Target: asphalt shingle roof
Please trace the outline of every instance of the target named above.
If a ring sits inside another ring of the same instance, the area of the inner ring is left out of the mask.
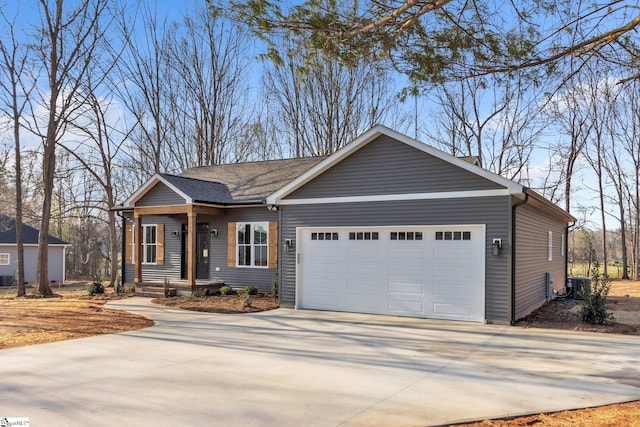
[[[232,204],[234,201],[227,186],[217,182],[212,182],[199,179],[164,174],[159,175],[176,188],[191,198],[195,202],[209,203],[226,204]]]
[[[15,219],[0,213],[0,244],[16,244],[16,228]],[[39,231],[33,227],[23,224],[23,240],[24,244],[38,244]],[[68,243],[49,235],[48,240],[48,244],[59,245],[63,245]]]
[[[191,168],[183,172],[180,177],[216,183],[226,186],[234,203],[261,202],[268,196],[272,194],[326,158],[324,157],[303,158],[276,160],[231,164]]]

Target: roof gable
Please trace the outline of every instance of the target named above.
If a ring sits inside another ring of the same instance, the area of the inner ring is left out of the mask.
[[[5,215],[0,214],[0,244],[17,244],[16,229],[16,224],[15,219]],[[39,232],[38,230],[30,226],[23,224],[23,243],[31,245],[38,244]],[[49,235],[48,240],[48,245],[68,245],[68,243]]]
[[[324,171],[309,182],[288,195],[286,199],[298,199],[379,195],[434,193],[505,189],[501,185],[401,142],[386,135],[380,135],[329,169]]]
[[[357,160],[359,156],[366,161],[366,155],[356,155],[371,143],[379,143],[383,142],[406,146],[415,149],[406,151],[416,156],[421,156],[423,162],[428,157],[433,165],[438,164],[450,173],[455,172],[466,176],[465,181],[472,182],[479,189],[502,189],[507,194],[522,193],[523,187],[519,184],[451,155],[380,125],[377,125],[303,174],[268,197],[267,204],[277,204],[294,195],[301,197],[306,192],[300,191],[303,187],[320,177],[330,169],[335,168],[339,175],[346,176],[345,168],[338,167],[343,162],[348,166],[348,159],[353,156]],[[375,183],[367,182],[368,191],[378,194],[384,194],[385,189]],[[402,164],[394,164],[392,168],[406,172],[407,166]],[[385,173],[378,170],[377,174],[382,180],[386,179]],[[408,192],[420,193],[419,184]],[[310,190],[306,197],[321,197]],[[441,192],[452,191],[443,185]],[[429,175],[423,168],[423,178]],[[411,155],[404,155],[404,160],[410,159]],[[458,190],[469,190],[469,188],[458,188]],[[426,190],[430,192],[427,185]]]

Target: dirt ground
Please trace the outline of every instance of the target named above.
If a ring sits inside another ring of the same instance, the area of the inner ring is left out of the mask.
[[[617,280],[611,282],[612,286],[608,297],[606,306],[609,312],[613,314],[613,323],[606,325],[592,325],[581,322],[579,318],[580,302],[572,300],[552,300],[525,318],[517,322],[517,326],[556,329],[565,329],[590,332],[614,333],[640,335],[640,282],[628,280]]]
[[[91,297],[87,295],[84,287],[72,285],[56,290],[60,296],[52,298],[15,298],[15,290],[0,289],[0,349],[64,340],[149,327],[154,323],[146,318],[115,310],[106,309],[104,305],[108,300],[124,297],[116,295],[110,288],[105,295]],[[599,326],[586,325],[578,319],[579,301],[552,301],[516,324],[520,327],[536,327],[610,333],[619,333],[640,335],[640,282],[628,281],[613,281],[607,307],[614,315],[614,321],[611,325]],[[460,425],[477,427],[484,426],[640,426],[640,401],[610,406],[527,416],[513,419],[488,420]],[[159,304],[182,309],[223,313],[245,313],[272,309],[277,307],[277,303],[270,295],[252,296],[251,306],[245,307],[237,295],[230,296],[161,298],[153,301]],[[124,294],[127,298],[133,294]]]
[[[88,296],[85,291],[68,291],[51,298],[19,298],[11,297],[4,289],[0,299],[0,349],[65,340],[145,328],[153,325],[152,321],[140,316],[121,311],[108,309],[103,306],[107,301],[117,298],[112,291],[105,295],[93,297]]]
[[[256,312],[274,309],[279,306],[278,302],[269,294],[260,294],[258,295],[250,296],[251,302],[251,306],[245,306],[238,295],[217,295],[210,297],[191,297],[185,296],[169,298],[152,299],[153,303],[175,308],[197,311],[231,314]]]

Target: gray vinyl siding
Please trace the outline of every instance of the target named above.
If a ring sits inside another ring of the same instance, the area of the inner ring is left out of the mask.
[[[225,216],[214,216],[209,218],[211,227],[218,229],[218,237],[211,237],[210,277],[221,280],[226,284],[232,287],[241,287],[247,285],[252,285],[263,291],[271,291],[272,282],[277,274],[277,269],[239,267],[232,268],[228,266],[227,244],[228,240],[228,222],[259,222],[278,221],[278,213],[269,211],[266,207],[230,209],[225,210]]]
[[[140,200],[136,202],[136,206],[140,207],[143,206],[157,206],[178,205],[182,205],[186,203],[185,199],[176,193],[162,182],[158,182],[155,186],[144,195]]]
[[[527,203],[517,208],[515,213],[516,227],[516,316],[515,320],[522,318],[544,304],[546,300],[545,272],[549,272],[554,282],[553,287],[561,292],[566,283],[566,265],[561,246],[562,235],[566,233],[566,223],[543,212],[531,204]],[[548,261],[548,231],[552,231],[552,261]]]
[[[485,318],[490,321],[507,321],[509,313],[509,260],[510,256],[509,235],[510,196],[496,197],[434,200],[314,205],[282,205],[281,242],[285,239],[296,239],[296,227],[337,226],[358,226],[486,224],[486,276]],[[287,307],[293,307],[295,303],[295,289],[296,259],[295,250],[288,254],[282,254],[280,258],[282,271],[281,286],[281,305]],[[498,257],[491,256],[491,242],[493,238],[501,238],[503,242],[502,252]]]
[[[182,222],[179,218],[159,215],[147,215],[142,217],[142,224],[164,224],[164,265],[142,264],[142,278],[143,282],[157,282],[162,283],[166,277],[170,280],[180,280],[181,256],[181,238],[172,236],[173,231],[180,230]],[[127,265],[126,275],[129,276],[129,270],[131,270],[130,274],[133,282],[133,275],[134,265]]]
[[[376,195],[482,190],[503,188],[497,184],[389,137],[381,136],[288,196],[287,199],[295,199]]]
[[[48,254],[48,279],[57,283],[62,283],[64,279],[64,247],[50,245]],[[35,281],[36,277],[37,255],[38,246],[24,246],[25,281],[31,283]],[[0,266],[0,276],[11,276],[16,277],[17,267],[17,248],[14,246],[0,246],[0,253],[9,253],[10,259],[10,264],[6,265]]]

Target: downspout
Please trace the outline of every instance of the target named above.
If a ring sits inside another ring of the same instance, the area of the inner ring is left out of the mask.
[[[125,273],[126,259],[125,261],[126,251],[126,218],[122,215],[120,211],[116,211],[116,213],[122,220],[122,228],[121,251],[121,284],[124,285],[126,276]]]
[[[515,326],[516,308],[516,209],[520,206],[528,202],[529,196],[527,187],[523,187],[523,192],[525,196],[523,200],[519,201],[512,205],[512,213],[511,224],[512,228],[511,233],[512,240],[511,249],[511,317],[510,322],[511,326]]]
[[[564,281],[565,287],[566,287],[569,276],[568,273],[568,254],[569,256],[568,249],[569,234],[570,228],[574,227],[576,223],[574,220],[571,224],[567,223],[565,234],[565,245],[564,249],[565,257],[565,277]],[[566,292],[566,288],[565,289],[565,293]]]
[[[281,306],[282,302],[282,290],[283,272],[284,250],[282,242],[284,242],[283,235],[284,229],[282,221],[283,216],[281,206],[278,210],[278,225],[279,229],[277,246],[278,248],[278,274],[277,281],[278,305]]]

